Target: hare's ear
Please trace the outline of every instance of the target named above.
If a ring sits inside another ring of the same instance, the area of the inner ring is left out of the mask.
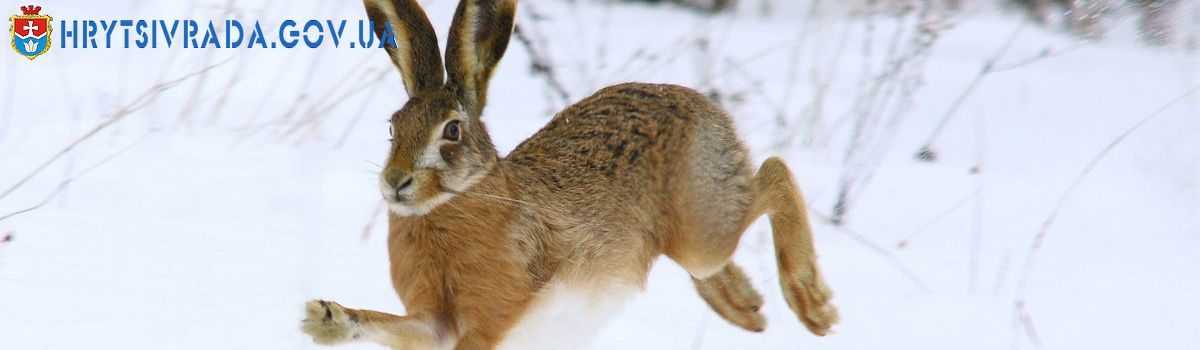
[[[406,90],[411,98],[423,90],[442,87],[444,83],[444,75],[436,35],[426,15],[415,0],[363,0],[369,18],[373,23],[373,29],[394,64],[400,70]]]
[[[448,41],[446,54],[448,78],[447,86],[458,95],[464,106],[472,117],[479,117],[486,103],[488,82],[495,67],[505,52],[513,29],[516,6],[515,0],[461,0],[454,16]]]

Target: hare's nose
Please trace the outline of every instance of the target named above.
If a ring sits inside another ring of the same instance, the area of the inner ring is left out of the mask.
[[[414,177],[410,176],[404,180],[396,187],[396,191],[398,195],[403,191],[411,186],[413,182],[413,178]]]

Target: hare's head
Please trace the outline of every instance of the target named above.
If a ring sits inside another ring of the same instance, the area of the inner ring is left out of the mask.
[[[499,159],[480,116],[485,106],[488,83],[493,69],[505,52],[513,26],[516,0],[462,0],[458,6],[452,22],[446,55],[446,67],[444,72],[435,33],[426,16],[415,0],[364,0],[366,10],[393,63],[400,71],[409,99],[402,108],[391,116],[392,147],[381,177],[381,190],[393,213],[404,216],[425,214],[459,193],[466,190],[488,174]]]

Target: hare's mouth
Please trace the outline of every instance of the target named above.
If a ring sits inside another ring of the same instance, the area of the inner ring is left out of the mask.
[[[383,186],[383,197],[390,211],[399,216],[421,216],[427,214],[448,201],[458,193],[455,191],[448,190],[441,186],[435,186],[423,191],[419,190],[410,192],[402,193],[393,190],[387,186]]]
[[[451,193],[445,192],[441,192],[431,197],[417,200],[393,197],[385,199],[391,212],[399,216],[421,216],[427,214],[446,202],[454,195]]]
[[[486,176],[487,172],[480,167],[472,167],[462,171],[445,173],[429,172],[420,172],[409,178],[414,180],[397,181],[401,184],[397,186],[390,185],[382,176],[380,180],[380,187],[383,197],[391,212],[399,216],[420,216],[428,214],[457,196],[466,193]]]
[[[433,208],[429,206],[414,205],[406,202],[390,201],[388,203],[389,210],[394,214],[400,216],[420,216],[432,211]]]

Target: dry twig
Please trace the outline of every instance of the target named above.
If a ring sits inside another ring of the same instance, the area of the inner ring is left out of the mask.
[[[142,140],[146,137],[144,137],[134,142],[113,154],[112,154],[81,172],[62,181],[48,194],[39,202],[32,206],[4,215],[0,215],[0,221],[2,221],[40,208],[44,206],[68,187],[72,183],[105,164],[130,150]]]
[[[192,78],[201,76],[212,70],[229,62],[233,56],[222,61],[176,79],[155,85],[134,100],[111,115],[87,132],[77,138],[65,147],[42,163],[21,179],[0,194],[0,200],[6,197],[45,169],[81,144],[105,129],[120,121],[125,117],[153,103],[163,92],[167,91]]]
[[[1014,304],[1014,318],[1019,318],[1020,322],[1014,319],[1014,325],[1021,325],[1029,336],[1030,340],[1036,344],[1038,340],[1033,326],[1032,317],[1027,307],[1025,298],[1036,261],[1048,235],[1050,229],[1069,200],[1086,177],[1091,174],[1103,159],[1129,136],[1160,115],[1169,108],[1182,101],[1192,94],[1200,90],[1200,83],[1180,94],[1141,119],[1116,137],[1095,155],[1076,176],[1055,202],[1050,212],[1043,221],[1030,247],[1018,282]]]
[[[570,95],[558,78],[553,64],[547,55],[538,48],[528,34],[523,30],[524,26],[518,25],[514,28],[513,35],[524,48],[530,58],[530,67],[533,74],[542,77],[555,98],[559,106],[566,106],[570,101]]]
[[[383,201],[378,201],[373,211],[366,224],[363,228],[361,234],[361,239],[364,241],[368,240],[382,211],[386,208],[386,203]]]
[[[890,251],[868,239],[863,235],[848,228],[843,225],[834,225],[831,217],[815,210],[809,209],[814,216],[838,230],[844,233],[852,239],[868,248],[879,255],[892,262],[892,265],[907,279],[923,291],[928,292],[932,291],[930,287],[925,283],[906,265]]]
[[[940,135],[944,128],[969,96],[971,96],[976,89],[986,76],[996,71],[996,62],[1005,55],[1018,38],[1020,33],[1027,23],[1027,20],[1021,22],[1010,34],[1009,36],[997,51],[982,64],[978,73],[968,84],[966,88],[958,95],[944,114],[942,115],[924,146],[919,149],[916,155],[917,159],[925,161],[933,161],[937,159],[937,153],[933,148],[933,144]]]

